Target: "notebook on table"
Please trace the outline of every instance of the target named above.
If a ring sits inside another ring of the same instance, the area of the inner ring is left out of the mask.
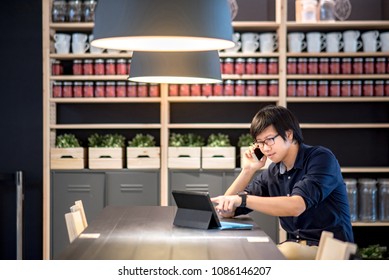
[[[187,191],[173,190],[172,194],[178,208],[176,214],[173,224],[177,226],[204,229],[218,229],[222,230],[231,229],[252,229],[254,225],[235,222],[225,222],[220,220],[212,203],[208,192],[201,192]]]

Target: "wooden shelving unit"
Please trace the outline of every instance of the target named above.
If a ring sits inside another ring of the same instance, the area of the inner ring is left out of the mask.
[[[278,36],[278,49],[275,53],[265,54],[259,52],[251,54],[220,52],[220,57],[243,58],[277,58],[279,73],[275,75],[223,75],[223,79],[240,80],[277,80],[279,84],[279,95],[274,97],[225,96],[173,97],[168,95],[168,85],[164,84],[160,85],[160,97],[110,98],[53,98],[51,92],[52,83],[56,81],[127,81],[127,75],[82,76],[66,75],[51,76],[51,60],[69,61],[76,59],[86,59],[131,58],[131,52],[93,54],[89,53],[81,54],[55,54],[53,48],[53,35],[57,32],[80,32],[91,33],[94,23],[54,23],[50,21],[52,0],[42,0],[43,18],[43,107],[44,117],[43,126],[44,174],[43,178],[44,188],[43,208],[44,212],[44,231],[43,250],[45,259],[49,258],[50,232],[50,147],[53,147],[57,132],[61,130],[83,130],[106,129],[140,130],[157,129],[160,135],[161,156],[160,183],[161,205],[168,205],[168,183],[167,152],[169,133],[175,130],[248,130],[251,117],[247,117],[247,123],[228,123],[172,122],[172,106],[178,104],[192,105],[212,103],[216,106],[227,103],[232,112],[235,104],[245,104],[250,105],[254,103],[258,105],[270,103],[288,107],[288,105],[320,104],[369,103],[374,104],[389,103],[389,97],[286,97],[286,90],[287,80],[334,80],[375,79],[388,80],[389,74],[377,75],[287,75],[286,70],[287,58],[294,57],[389,57],[389,53],[378,52],[374,53],[291,53],[287,52],[287,33],[295,31],[307,32],[312,31],[323,31],[355,29],[362,30],[389,30],[389,21],[350,21],[330,23],[316,23],[308,24],[287,21],[287,6],[285,0],[276,0],[276,13],[274,22],[258,21],[253,22],[249,21],[233,22],[235,32],[276,32]],[[57,106],[76,104],[123,104],[138,105],[158,103],[160,119],[158,123],[145,123],[140,120],[135,123],[96,123],[58,124],[56,116]],[[302,122],[301,126],[303,130],[318,129],[324,130],[329,129],[361,129],[384,130],[389,129],[389,122],[348,123],[340,121],[339,123],[320,123]],[[389,167],[364,167],[342,167],[342,172],[349,173],[379,173],[383,175],[389,174]],[[388,223],[354,223],[354,226],[388,226]]]

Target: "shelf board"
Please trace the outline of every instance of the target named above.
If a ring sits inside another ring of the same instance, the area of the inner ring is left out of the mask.
[[[233,21],[232,23],[232,27],[233,27],[235,31],[258,31],[256,32],[263,31],[275,31],[279,28],[280,24],[274,21],[275,22],[269,21]]]
[[[383,80],[389,79],[389,75],[387,74],[354,74],[346,75],[348,74],[330,75],[318,75],[320,74],[315,75],[311,75],[307,74],[308,75],[295,74],[297,75],[286,75],[287,79],[292,80],[313,80],[311,79],[318,80],[355,80],[355,79],[359,80],[364,79],[362,80],[373,79],[385,79]]]
[[[357,227],[385,227],[389,226],[389,222],[354,222],[353,221],[352,226]]]
[[[266,80],[275,79],[279,79],[279,75],[250,75],[246,74],[242,75],[234,74],[222,74],[222,76],[223,80],[227,79],[236,80]]]
[[[120,97],[112,98],[107,98],[103,97],[101,98],[93,97],[91,98],[51,98],[48,100],[52,103],[158,103],[162,100],[158,97],[134,97],[118,98]]]
[[[302,52],[300,53],[287,53],[286,56],[289,57],[389,57],[389,52],[363,52],[343,53],[345,52],[331,53],[324,52],[316,53],[310,53]]]
[[[313,30],[317,31],[330,30],[341,30],[354,29],[363,30],[378,29],[380,30],[389,29],[389,21],[346,21],[326,22],[306,23],[294,22],[290,21],[286,23],[288,31],[300,31]]]
[[[55,76],[50,76],[50,80],[56,81],[127,81],[128,75],[53,75]]]
[[[327,102],[389,102],[389,97],[287,97],[287,102],[292,103],[302,103],[307,102],[312,103],[316,102],[320,103]]]
[[[268,53],[255,52],[253,53],[247,53],[239,52],[233,53],[219,52],[219,56],[221,57],[236,58],[242,58],[240,57],[247,58],[254,58],[273,57],[278,57],[280,56],[278,52]]]
[[[389,167],[341,167],[341,172],[344,173],[389,173]]]
[[[249,123],[244,124],[220,123],[178,123],[174,124],[168,124],[168,128],[171,129],[247,129],[251,128]]]
[[[160,129],[162,125],[158,124],[143,123],[141,124],[60,124],[50,125],[50,129]]]
[[[260,97],[254,96],[256,97],[248,96],[191,96],[193,97],[189,96],[188,97],[184,96],[180,96],[176,97],[168,97],[168,101],[172,103],[175,102],[175,103],[182,102],[236,102],[275,102],[279,101],[279,97]]]
[[[94,25],[94,23],[92,22],[87,22],[89,23],[84,22],[78,23],[64,22],[66,23],[51,23],[49,24],[49,28],[52,29],[59,31],[90,31],[93,29]]]
[[[337,123],[332,124],[324,123],[326,124],[312,123],[301,123],[300,126],[303,129],[385,129],[389,128],[389,123]]]
[[[53,59],[63,60],[84,59],[115,59],[124,58],[128,59],[132,57],[132,52],[122,52],[120,53],[93,53],[75,54],[71,53],[67,54],[58,54],[54,53],[50,54],[50,58]]]

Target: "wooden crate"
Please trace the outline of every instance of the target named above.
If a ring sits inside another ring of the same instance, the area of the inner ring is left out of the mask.
[[[50,169],[84,169],[86,165],[86,149],[81,147],[79,148],[51,148],[50,157]]]
[[[93,148],[89,147],[88,150],[88,160],[89,158],[88,165],[89,169],[122,169],[124,166],[124,148]]]
[[[160,147],[127,147],[127,168],[132,169],[159,169],[160,167]]]
[[[202,147],[202,169],[234,169],[236,166],[236,147]]]
[[[250,147],[241,147],[240,150],[240,167],[242,167],[243,163],[243,159],[245,151]],[[267,159],[265,165],[262,169],[267,169],[271,163],[271,160],[269,159]]]
[[[177,169],[200,169],[201,165],[201,147],[169,147],[168,150],[168,168]]]

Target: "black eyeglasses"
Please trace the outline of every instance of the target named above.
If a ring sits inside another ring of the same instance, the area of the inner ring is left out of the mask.
[[[263,141],[255,141],[254,140],[253,145],[257,145],[261,148],[263,148],[266,143],[267,146],[271,146],[275,144],[275,138],[279,136],[279,134],[275,135],[274,137],[268,138]]]

